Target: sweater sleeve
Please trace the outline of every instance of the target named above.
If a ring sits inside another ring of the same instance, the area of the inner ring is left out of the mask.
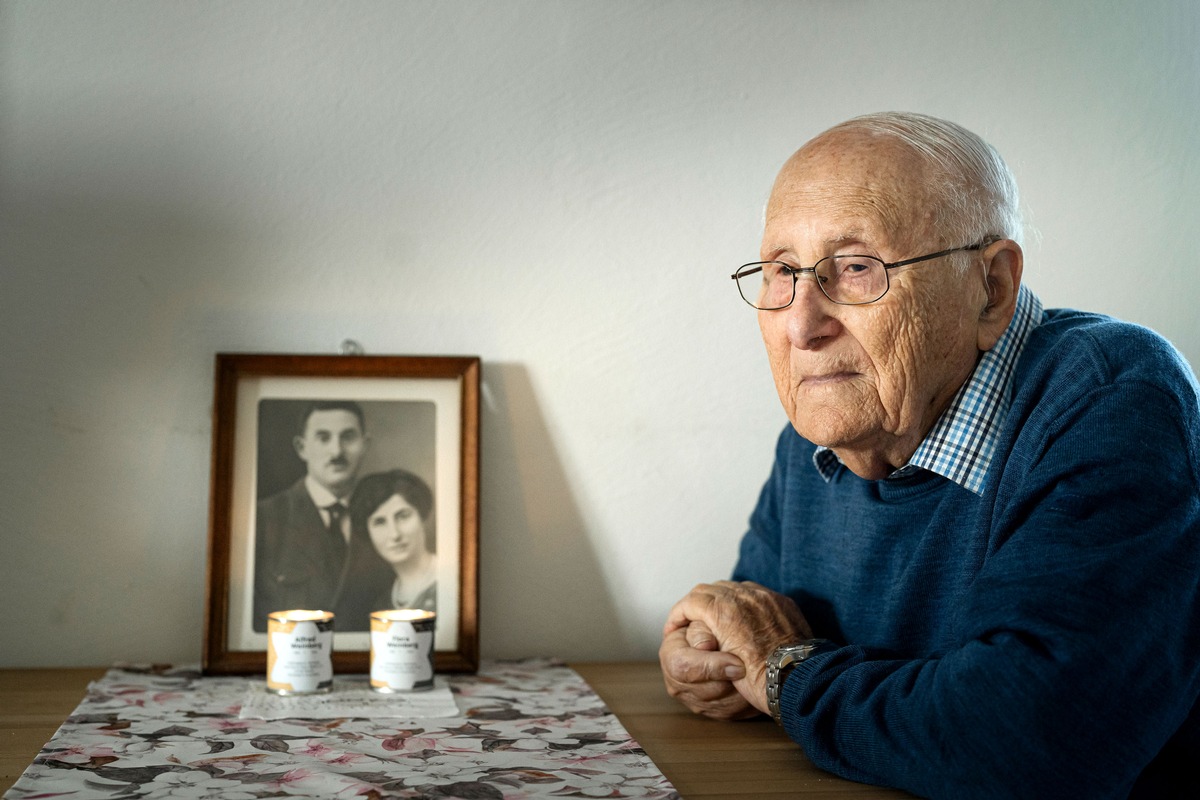
[[[962,534],[988,536],[988,553],[973,583],[956,599],[956,641],[944,651],[916,659],[849,645],[798,664],[783,689],[783,726],[819,767],[851,779],[899,787],[928,797],[1127,797],[1142,770],[1185,723],[1200,691],[1200,498],[1196,471],[1196,411],[1157,387],[1138,382],[1092,390],[1068,406],[1039,408],[1043,418],[1026,425],[1000,480],[991,531],[964,530]]]

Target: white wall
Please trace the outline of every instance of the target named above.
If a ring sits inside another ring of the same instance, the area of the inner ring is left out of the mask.
[[[478,354],[484,361],[481,641],[485,657],[551,654],[579,660],[652,657],[665,609],[696,581],[725,576],[784,419],[773,392],[752,313],[739,302],[728,274],[756,254],[760,208],[778,165],[809,136],[846,117],[874,110],[911,109],[952,118],[985,135],[1012,163],[1038,231],[1028,239],[1027,280],[1047,303],[1096,309],[1153,326],[1200,364],[1197,264],[1200,239],[1200,4],[1191,0],[943,2],[696,2],[3,2],[0,20],[0,665],[104,664],[116,660],[198,661],[203,613],[213,353],[224,351],[330,353],[350,337],[374,354]]]

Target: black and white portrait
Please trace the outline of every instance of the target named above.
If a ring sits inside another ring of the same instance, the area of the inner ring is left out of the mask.
[[[259,400],[253,579],[253,631],[266,631],[266,615],[272,611],[301,608],[333,611],[338,632],[368,631],[370,612],[386,608],[420,608],[437,611],[437,542],[435,504],[436,407],[434,402],[292,398]]]

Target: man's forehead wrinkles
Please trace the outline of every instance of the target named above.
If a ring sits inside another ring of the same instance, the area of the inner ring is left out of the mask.
[[[775,227],[774,235],[789,235],[789,231],[807,229],[820,236],[820,242],[837,243],[848,239],[877,236],[891,229],[891,222],[894,214],[888,213],[887,203],[863,202],[860,198],[836,197],[822,200],[815,199],[807,201],[778,203],[772,207],[766,218],[767,228]]]
[[[769,212],[766,219],[765,233],[768,240],[785,244],[805,230],[814,236],[814,243],[831,246],[852,240],[881,245],[891,244],[914,226],[910,208],[896,199],[881,197],[843,197],[830,198],[825,202],[794,202],[777,204]]]
[[[800,182],[782,186],[774,192],[769,205],[782,208],[801,208],[842,210],[863,212],[896,205],[899,187],[883,184],[873,185],[841,180],[818,180]]]
[[[860,229],[850,229],[838,234],[828,235],[815,240],[815,244],[824,249],[832,249],[847,243],[872,243],[874,237]],[[793,252],[795,249],[790,242],[786,242],[782,240],[772,240],[767,243],[768,249],[778,252]]]

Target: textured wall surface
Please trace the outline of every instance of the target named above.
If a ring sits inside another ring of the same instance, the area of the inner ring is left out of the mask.
[[[751,311],[740,303],[728,274],[756,256],[762,204],[778,165],[811,135],[854,114],[900,108],[946,116],[982,133],[1016,170],[1029,214],[1026,279],[1047,303],[1099,310],[1154,327],[1200,364],[1196,255],[1200,229],[1200,5],[1189,0],[944,2],[884,0],[765,2],[73,2],[0,1],[0,442],[0,665],[104,664],[116,660],[198,661],[203,610],[214,352],[332,353],[348,337],[373,354],[473,354],[483,358],[482,641],[484,656],[556,655],[576,659],[651,657],[667,607],[697,581],[726,576],[783,422]]]

